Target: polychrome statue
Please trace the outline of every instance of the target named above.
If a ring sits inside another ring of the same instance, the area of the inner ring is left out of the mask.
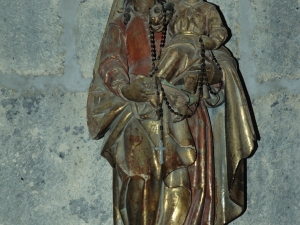
[[[89,91],[87,107],[88,127],[93,139],[103,139],[103,143],[101,155],[106,158],[113,168],[113,199],[114,225],[180,225],[212,225],[225,224],[240,216],[245,207],[244,184],[244,160],[254,151],[256,140],[255,133],[244,91],[237,73],[236,61],[223,45],[227,37],[227,31],[215,6],[201,0],[183,0],[166,2],[150,0],[115,0],[113,4],[106,28],[95,63],[93,78]]]

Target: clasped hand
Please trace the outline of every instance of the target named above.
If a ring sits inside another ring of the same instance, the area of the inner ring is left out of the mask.
[[[202,35],[201,37],[206,50],[212,50],[216,48],[217,46],[217,44],[215,40],[210,37],[206,36],[207,35]]]
[[[155,79],[156,78],[147,77],[140,75],[139,75],[136,80],[135,80],[130,84],[123,87],[121,91],[122,91],[123,96],[127,99],[131,101],[140,102],[150,102],[152,105],[157,106],[159,100],[157,94],[157,85]]]

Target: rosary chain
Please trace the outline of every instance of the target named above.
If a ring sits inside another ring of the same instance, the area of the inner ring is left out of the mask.
[[[163,49],[165,45],[167,28],[166,15],[166,11],[163,6],[163,27],[161,39],[160,46],[159,54],[157,55],[155,43],[155,37],[154,32],[151,21],[149,21],[150,39],[151,50],[152,68],[149,75],[153,77],[155,73],[158,69],[155,62],[160,59],[162,53],[162,49]],[[199,101],[195,103],[195,108],[199,107],[199,102],[203,95],[203,86],[206,85],[208,90],[211,94],[216,95],[220,92],[221,88],[215,92],[211,87],[208,81],[206,70],[205,55],[205,47],[202,39],[200,36],[199,40],[201,47],[200,55],[201,57],[200,63],[201,62],[199,75],[198,79]],[[185,115],[181,114],[175,110],[171,105],[164,91],[164,89],[160,82],[160,90],[157,91],[157,95],[160,95],[161,90],[163,101],[165,101],[168,108],[170,112],[181,117],[188,118],[192,117],[192,115]],[[222,70],[221,66],[214,55],[212,53],[212,61],[215,63],[219,70]],[[159,104],[158,112],[161,119],[162,120],[163,114],[162,104]],[[160,130],[163,131],[163,125],[161,120]],[[219,84],[221,86],[222,84],[222,80]],[[194,114],[196,110],[192,113]]]

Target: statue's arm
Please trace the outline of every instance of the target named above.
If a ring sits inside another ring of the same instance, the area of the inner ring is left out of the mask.
[[[105,86],[113,93],[118,96],[123,98],[121,90],[123,87],[129,84],[129,80],[127,62],[127,58],[125,36],[121,29],[117,24],[111,23],[105,36],[103,40],[101,52],[101,59],[99,68],[98,73],[102,79]]]
[[[213,41],[215,44],[214,48],[212,49],[216,49],[220,47],[226,40],[228,36],[227,30],[224,26],[221,18],[217,10],[214,6],[212,6],[209,11],[207,17],[208,24],[207,24],[209,36]]]
[[[113,93],[118,96],[127,101],[144,102],[148,101],[149,95],[153,93],[146,90],[144,82],[142,79],[137,79],[130,83],[130,79],[128,75],[127,56],[127,50],[126,46],[125,35],[121,27],[114,23],[110,23],[107,34],[104,38],[104,42],[102,46],[101,52],[102,58],[100,64],[98,73],[102,79],[105,86]]]

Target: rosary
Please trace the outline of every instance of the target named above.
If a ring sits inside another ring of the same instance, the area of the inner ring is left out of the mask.
[[[162,51],[165,45],[167,28],[166,13],[163,3],[162,4],[163,12],[163,26],[160,44],[160,48],[158,56],[156,53],[155,39],[154,32],[151,21],[149,21],[150,41],[151,50],[152,68],[149,75],[153,77],[158,70],[155,62],[160,59]],[[210,93],[214,95],[218,94],[220,90],[214,92],[210,85],[208,81],[206,70],[205,55],[205,47],[202,39],[200,36],[199,41],[201,47],[200,52],[201,59],[200,61],[201,65],[197,83],[197,87],[199,92],[199,100],[195,104],[195,111],[192,113],[195,114],[196,110],[199,105],[199,101],[203,96],[203,86],[205,85]],[[159,146],[154,149],[160,152],[160,161],[159,159],[160,165],[164,163],[163,157],[163,153],[166,149],[163,143],[163,102],[158,105],[158,115],[160,119],[160,123],[159,127],[160,137]],[[157,86],[157,95],[162,95],[162,101],[165,101],[166,105],[170,112],[181,117],[185,118],[189,118],[194,115],[185,115],[181,114],[175,110],[173,108],[168,100],[163,87],[160,79],[158,79]],[[214,63],[215,63],[219,70],[221,70],[220,64],[212,53],[212,59]]]

